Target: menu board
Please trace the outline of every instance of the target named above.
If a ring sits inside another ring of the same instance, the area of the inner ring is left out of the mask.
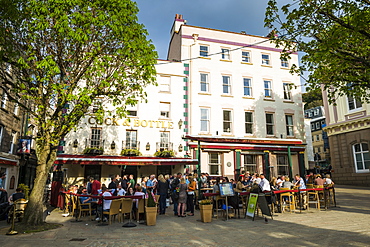
[[[232,183],[220,183],[219,185],[220,191],[220,195],[223,196],[233,196],[235,195],[234,192],[233,188]]]
[[[257,206],[258,196],[258,194],[252,193],[251,193],[249,197],[248,204],[247,208],[246,215],[251,217],[254,218],[255,211]]]

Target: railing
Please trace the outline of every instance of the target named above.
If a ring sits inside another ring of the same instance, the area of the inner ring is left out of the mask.
[[[170,142],[166,143],[161,142],[157,142],[156,145],[156,150],[159,151],[167,150],[169,151],[173,150],[173,143]]]
[[[134,149],[139,150],[140,146],[140,142],[139,141],[133,142],[122,141],[122,149]]]

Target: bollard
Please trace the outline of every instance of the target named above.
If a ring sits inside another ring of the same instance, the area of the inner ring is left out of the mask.
[[[8,232],[7,231],[6,235],[14,235],[18,234],[18,232],[14,230],[15,220],[16,212],[16,208],[14,203],[12,206],[13,210],[12,225]]]

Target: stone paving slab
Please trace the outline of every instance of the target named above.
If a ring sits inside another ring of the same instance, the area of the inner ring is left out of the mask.
[[[133,228],[124,228],[121,223],[116,222],[106,226],[99,226],[95,221],[89,221],[87,216],[82,222],[71,222],[74,218],[61,216],[61,212],[54,210],[51,215],[47,218],[47,222],[62,223],[64,227],[44,232],[29,234],[20,234],[12,236],[2,235],[0,239],[0,246],[18,246],[116,246],[154,246],[158,245],[165,246],[248,246],[283,246],[370,246],[370,189],[350,186],[337,186],[336,190],[337,202],[337,207],[333,207],[327,210],[312,209],[294,213],[275,214],[274,220],[269,220],[267,225],[263,218],[257,217],[254,222],[251,218],[233,219],[226,221],[222,219],[215,219],[210,223],[204,223],[200,222],[199,210],[195,212],[195,216],[183,218],[173,216],[172,210],[168,209],[166,215],[158,215],[156,226],[148,226],[140,224]],[[4,221],[0,221],[0,228],[4,226]],[[70,241],[79,238],[84,241]]]

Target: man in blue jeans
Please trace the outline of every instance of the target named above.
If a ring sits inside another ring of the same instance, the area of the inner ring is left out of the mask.
[[[178,214],[177,207],[178,209],[178,193],[176,192],[176,188],[177,188],[180,182],[180,179],[182,175],[181,173],[177,173],[177,175],[173,180],[171,184],[171,195],[172,193],[171,197],[173,202],[174,210],[174,215],[177,216]]]

